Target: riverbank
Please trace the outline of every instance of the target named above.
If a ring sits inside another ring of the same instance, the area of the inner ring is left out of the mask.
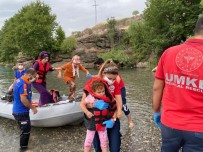
[[[121,152],[160,152],[160,145],[161,141],[159,129],[155,125],[152,119],[151,101],[152,91],[153,76],[152,72],[143,68],[139,68],[135,69],[121,69],[120,72],[123,78],[126,85],[127,95],[127,102],[129,106],[135,126],[134,128],[128,130],[127,118],[123,115],[121,122],[121,127],[122,141]],[[31,133],[30,139],[29,146],[30,151],[35,152],[82,152],[85,135],[86,130],[84,126],[77,125],[79,126],[67,126],[55,128],[39,128],[33,127]],[[0,137],[2,137],[0,141],[0,148],[2,152],[8,152],[17,150],[19,145],[19,129],[17,123],[14,121],[2,118],[0,118]],[[68,90],[62,79],[56,79],[57,74],[55,71],[48,74],[48,89],[53,88],[58,89],[61,93],[61,95],[68,93]],[[1,91],[5,90],[7,85],[13,76],[12,70],[2,67],[0,70],[0,87]],[[83,73],[81,73],[80,78],[76,79],[77,88],[76,91],[80,95],[87,79]],[[91,74],[96,74],[99,70],[90,69]]]

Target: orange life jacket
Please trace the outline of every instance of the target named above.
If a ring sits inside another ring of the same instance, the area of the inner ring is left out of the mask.
[[[95,120],[94,121],[90,121],[86,123],[86,125],[87,129],[101,131],[105,129],[105,125],[102,125],[103,122],[109,119],[111,119],[116,109],[116,103],[114,98],[112,94],[111,94],[107,84],[106,83],[103,79],[99,78],[93,78],[89,80],[88,80],[84,88],[84,93],[85,91],[86,95],[90,94],[97,99],[102,100],[103,100],[109,104],[109,106],[108,108],[104,110],[100,110],[96,108],[87,109],[94,113],[94,117],[91,118]],[[95,80],[100,80],[104,83],[105,87],[105,95],[103,96],[99,96],[92,92],[91,87],[91,83]],[[88,124],[89,123],[94,123],[94,124]],[[93,127],[94,125],[95,124],[95,129]],[[86,116],[85,119],[87,118]]]
[[[44,65],[46,66],[44,66],[41,60],[37,60],[34,62],[38,62],[39,66],[39,70],[38,68],[37,75],[38,73],[39,77],[36,81],[38,83],[46,82],[46,75],[50,68],[50,64],[48,62]]]

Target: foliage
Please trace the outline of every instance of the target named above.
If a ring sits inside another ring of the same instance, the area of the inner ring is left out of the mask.
[[[152,43],[153,48],[158,46],[159,50],[155,50],[158,55],[162,54],[163,51],[170,46],[179,44],[187,39],[188,36],[193,34],[193,30],[195,25],[195,23],[198,17],[202,12],[202,7],[200,4],[200,0],[183,0],[185,1],[179,0],[150,0],[149,2],[149,6],[144,12],[144,18],[146,25],[146,26],[151,27],[151,33],[154,38],[149,42]]]
[[[107,20],[107,24],[108,36],[111,46],[111,48],[113,48],[115,44],[114,40],[115,42],[115,37],[117,32],[116,27],[116,21],[114,17],[109,18],[111,19],[108,18]]]
[[[23,7],[21,10],[8,20],[5,23],[1,30],[2,34],[1,33],[2,38],[0,44],[0,50],[1,60],[5,61],[9,61],[9,62],[14,60],[16,55],[21,51],[26,54],[32,56],[30,57],[35,57],[40,51],[45,50],[49,51],[52,49],[55,30],[57,25],[56,21],[56,16],[52,14],[51,15],[51,10],[49,6],[40,1],[36,1],[36,2],[31,3],[28,5]]]
[[[202,12],[202,7],[200,4],[200,0],[183,0],[185,1],[179,0],[149,0],[145,3],[147,7],[144,12],[142,21],[135,22],[131,24],[128,30],[129,44],[133,49],[135,53],[135,57],[138,61],[145,60],[149,59],[152,53],[159,57],[163,52],[166,49],[171,46],[179,44],[186,40],[190,35],[193,35],[193,31],[196,21],[198,17]]]
[[[61,45],[65,38],[65,33],[60,25],[56,30],[54,39],[53,40],[52,47],[52,51],[51,49],[52,54],[55,54],[61,51]]]
[[[99,56],[105,60],[110,59],[116,60],[120,62],[119,63],[127,65],[131,64],[133,59],[132,56],[127,55],[125,52],[123,47],[119,47],[121,48],[115,48],[110,50],[110,51],[103,53],[102,52]]]
[[[139,14],[139,11],[136,10],[132,12],[132,16],[133,14],[135,16]]]
[[[129,42],[134,51],[134,56],[137,61],[141,61],[145,59],[148,59],[151,53],[152,47],[151,49],[151,44],[150,42],[152,38],[150,32],[150,28],[147,26],[146,26],[145,22],[141,21],[137,22],[133,22],[130,26],[128,30]],[[155,49],[154,47],[153,49]]]
[[[76,48],[76,41],[75,37],[66,37],[68,38],[64,39],[61,45],[61,49],[63,53],[69,53],[74,49]]]

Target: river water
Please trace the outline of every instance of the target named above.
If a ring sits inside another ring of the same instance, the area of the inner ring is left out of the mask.
[[[127,101],[132,114],[133,120],[135,124],[134,128],[129,129],[127,124],[127,120],[125,116],[121,119],[121,127],[122,141],[121,152],[156,152],[160,151],[161,140],[160,135],[160,131],[154,124],[152,118],[152,111],[151,107],[152,95],[153,75],[150,70],[144,69],[121,69],[120,72],[125,82],[127,93]],[[32,127],[32,129],[29,143],[29,147],[30,151],[37,152],[82,152],[86,128],[82,125],[77,125],[75,126],[66,126],[55,128],[42,128]],[[7,119],[0,117],[0,152],[18,152],[19,144],[19,129],[17,124],[15,121]],[[0,95],[5,92],[13,80],[13,72],[11,68],[6,68],[0,65]],[[57,73],[55,72],[50,72],[48,75],[48,89],[58,89],[61,94],[68,94],[68,89],[63,82],[63,80],[56,79]],[[86,80],[84,73],[80,73],[80,78],[76,79],[77,85],[77,94],[80,95],[82,94],[82,89]],[[90,70],[91,74],[96,74],[98,70]]]

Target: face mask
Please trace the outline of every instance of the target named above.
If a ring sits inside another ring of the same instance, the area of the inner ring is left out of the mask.
[[[109,84],[107,85],[111,85],[115,82],[111,80],[107,77],[105,76],[104,75],[104,80],[107,80],[105,81]]]
[[[24,68],[22,67],[24,66],[20,65],[18,67],[19,70],[22,70]]]
[[[36,81],[36,78],[33,77],[28,80],[31,82],[31,83]]]

